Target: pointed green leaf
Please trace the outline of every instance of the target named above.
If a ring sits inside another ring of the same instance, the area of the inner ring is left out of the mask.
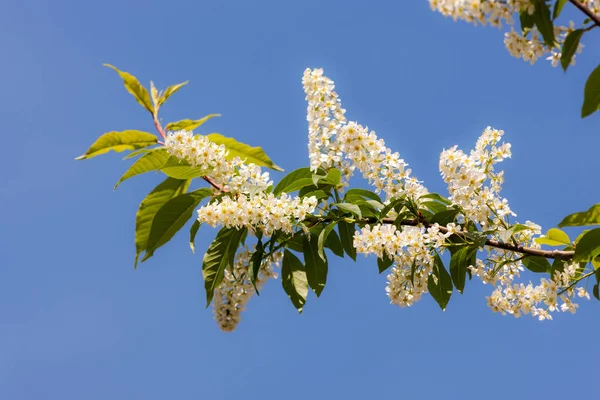
[[[536,273],[550,273],[552,269],[551,265],[546,258],[539,256],[528,256],[522,260],[523,265],[529,270]]]
[[[383,257],[377,259],[378,270],[380,274],[387,270],[387,269],[393,265],[394,260],[392,259],[384,252]]]
[[[345,194],[344,199],[346,199],[356,197],[361,197],[377,201],[377,202],[382,203],[380,196],[373,192],[368,190],[357,188],[353,189],[349,189]],[[352,202],[353,201],[349,201],[345,200],[348,202]]]
[[[596,228],[591,230],[581,237],[575,249],[573,260],[577,262],[586,262],[590,261],[599,255],[600,255],[600,228]]]
[[[239,156],[245,163],[253,163],[258,166],[264,166],[279,171],[284,171],[280,167],[273,163],[273,162],[265,153],[261,147],[252,147],[246,144],[239,142],[234,139],[223,136],[217,133],[208,134],[207,136],[209,140],[219,145],[224,145],[229,152],[228,159],[232,159]]]
[[[362,214],[360,209],[358,205],[347,203],[335,203],[335,204],[340,210],[354,214],[358,219],[362,218]]]
[[[282,178],[274,188],[273,193],[275,196],[279,196],[284,190],[287,187],[299,179],[304,178],[310,178],[312,175],[310,168],[306,167],[304,168],[296,169],[288,174]]]
[[[458,213],[458,210],[452,209],[448,209],[450,210],[444,210],[437,213],[433,215],[430,220],[431,223],[437,223],[442,226],[445,226],[450,223],[455,221],[455,219]]]
[[[154,108],[149,94],[147,90],[143,87],[136,77],[132,75],[127,72],[122,71],[115,67],[109,64],[104,64],[104,66],[111,68],[116,71],[123,80],[125,87],[136,99],[143,107],[151,113],[153,113]]]
[[[556,0],[556,2],[554,5],[553,14],[552,16],[553,20],[557,18],[560,14],[564,6],[567,2],[569,0]]]
[[[162,148],[158,148],[148,153],[136,160],[119,180],[113,189],[115,189],[124,181],[134,176],[160,169],[167,161],[170,157],[166,149]],[[179,179],[188,179],[186,178],[176,178]]]
[[[466,274],[469,266],[475,266],[475,258],[477,251],[476,247],[465,246],[460,248],[452,254],[450,261],[450,272],[452,281],[459,292],[462,294],[463,292],[466,281]]]
[[[318,254],[321,259],[326,262],[327,261],[325,256],[324,249],[325,244],[328,237],[331,232],[335,227],[337,223],[338,222],[332,222],[324,228],[321,232],[318,237]]]
[[[147,245],[146,254],[142,261],[146,260],[152,256],[156,249],[167,243],[185,224],[192,216],[193,212],[200,202],[202,200],[212,194],[212,190],[208,188],[202,188],[173,198],[163,205],[158,211],[153,220]]]
[[[558,225],[559,227],[570,226],[581,226],[600,225],[600,204],[596,204],[586,211],[584,212],[580,212],[569,215],[562,220]]]
[[[451,205],[452,203],[450,200],[436,193],[430,193],[420,197],[420,199],[429,199],[437,201],[442,203],[446,205]]]
[[[206,172],[203,168],[199,166],[193,167],[186,163],[187,162],[182,162],[181,165],[173,165],[161,168],[160,171],[166,175],[173,178],[180,179],[190,179],[200,177],[206,174]]]
[[[446,308],[451,296],[453,289],[452,279],[437,252],[435,255],[435,263],[431,274],[428,278],[428,291],[444,312]],[[434,279],[434,275],[438,280]]]
[[[169,123],[165,126],[165,131],[176,131],[183,130],[192,131],[202,125],[208,120],[214,117],[219,117],[221,114],[210,114],[198,120],[194,120],[186,119],[180,121]]]
[[[355,230],[355,224],[342,221],[338,221],[338,229],[342,245],[347,254],[349,255],[352,260],[356,261],[356,250],[354,247],[353,242]]]
[[[134,130],[126,130],[121,132],[115,131],[111,131],[100,136],[90,147],[86,152],[86,153],[76,158],[76,160],[87,159],[106,153],[112,150],[116,152],[121,152],[127,150],[134,150],[150,146],[157,143],[157,138],[155,135],[145,132]]]
[[[392,199],[380,212],[380,217],[381,219],[385,218],[392,209],[397,209],[395,208],[401,205],[404,205],[406,200],[402,198]]]
[[[286,187],[282,190],[282,192],[289,193],[291,193],[307,186],[312,186],[313,184],[311,178],[301,178],[292,182]]]
[[[589,116],[600,108],[600,64],[593,71],[588,78],[585,85],[584,92],[584,100],[581,114],[582,118]]]
[[[158,100],[158,106],[161,106],[170,96],[189,83],[189,81],[186,81],[181,83],[170,86],[166,89],[162,95]]]
[[[328,272],[328,265],[326,259],[325,261],[318,256],[317,237],[313,235],[310,241],[307,237],[303,237],[303,249],[304,259],[306,266],[306,272],[308,283],[318,297],[319,297],[325,286]]]
[[[584,32],[585,31],[581,29],[577,29],[569,33],[564,42],[562,49],[560,62],[562,67],[565,72],[571,63],[572,58],[576,51],[578,47],[581,38]]]
[[[133,151],[125,156],[123,159],[124,160],[132,158],[138,156],[138,155],[148,153],[156,150],[159,148],[146,149],[148,148],[143,148],[135,151]]]
[[[593,296],[598,300],[600,300],[600,288],[599,283],[596,283],[593,287],[592,292]]]
[[[535,23],[544,40],[544,43],[550,48],[554,47],[555,42],[554,27],[551,18],[551,12],[548,6],[544,0],[536,0],[535,3],[535,11],[532,16]]]
[[[251,257],[251,263],[250,261],[249,271],[250,279],[257,294],[259,294],[258,288],[256,285],[256,281],[258,277],[260,271],[260,267],[263,259],[264,253],[264,246],[262,240],[262,232],[259,231],[257,234],[257,243],[254,252]]]
[[[190,237],[189,244],[191,249],[194,254],[195,252],[195,238],[198,231],[201,225],[202,224],[198,221],[200,220],[195,220],[190,229]]]
[[[306,271],[304,266],[300,260],[292,253],[286,249],[284,252],[284,256],[282,262],[282,286],[297,310],[301,313],[306,302],[306,298],[308,294],[308,284]]]
[[[221,283],[223,279],[226,266],[233,267],[234,260],[236,252],[243,234],[246,230],[246,228],[239,230],[232,228],[222,228],[218,233],[216,237],[209,247],[204,256],[203,261],[202,270],[206,292],[207,302],[207,308],[210,304],[214,295],[214,291]]]
[[[569,236],[563,231],[557,228],[550,228],[544,237],[536,238],[535,242],[539,244],[543,244],[553,246],[559,246],[570,245],[571,243]]]
[[[187,188],[189,182],[182,180],[168,178],[160,184],[147,195],[141,203],[138,209],[136,216],[135,242],[136,250],[135,266],[137,266],[140,253],[147,249],[147,244],[153,219],[160,208],[172,198],[184,192]]]
[[[330,249],[333,253],[339,257],[343,258],[344,256],[344,250],[342,245],[340,239],[335,230],[332,230],[327,237],[326,241],[325,242],[325,247]]]

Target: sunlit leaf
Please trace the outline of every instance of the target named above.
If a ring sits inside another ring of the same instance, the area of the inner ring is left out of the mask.
[[[308,294],[308,282],[305,268],[301,261],[292,253],[286,249],[283,257],[281,274],[282,276],[282,285],[296,309],[301,313],[306,302],[306,298]]]
[[[586,211],[584,212],[580,212],[569,215],[562,220],[558,225],[559,227],[570,226],[581,226],[600,225],[600,204],[596,204]]]
[[[149,152],[135,161],[123,175],[114,187],[115,189],[124,181],[134,176],[152,171],[156,171],[164,165],[170,157],[166,149],[160,148]]]
[[[220,114],[210,114],[200,119],[196,120],[185,119],[177,122],[168,123],[165,128],[166,131],[171,131],[186,130],[191,131],[199,127],[204,124],[208,120],[212,118],[220,116]]]
[[[116,152],[121,152],[127,150],[134,150],[150,146],[157,143],[157,137],[151,133],[134,130],[127,130],[123,131],[111,131],[100,136],[90,147],[86,152],[86,153],[76,158],[76,160],[87,159],[106,153],[112,150]]]
[[[127,72],[122,71],[115,67],[109,64],[104,64],[104,66],[111,68],[116,71],[123,80],[125,88],[130,92],[143,107],[151,113],[153,113],[154,108],[149,94],[147,90],[141,84],[136,77],[132,75]]]
[[[239,156],[245,163],[253,163],[258,166],[264,166],[279,171],[283,171],[283,169],[278,166],[269,158],[261,147],[252,147],[246,144],[236,141],[235,139],[226,137],[217,133],[212,133],[207,136],[209,140],[219,145],[224,145],[227,150],[229,151],[228,158],[232,159]]]

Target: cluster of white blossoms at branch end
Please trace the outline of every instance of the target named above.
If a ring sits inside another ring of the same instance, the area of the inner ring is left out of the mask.
[[[241,313],[245,310],[246,304],[256,292],[250,278],[249,273],[252,254],[251,250],[245,248],[236,254],[234,264],[232,269],[226,269],[222,283],[215,290],[213,303],[215,319],[223,331],[233,331],[241,320]],[[282,252],[276,252],[270,257],[262,261],[260,267],[258,276],[255,283],[259,290],[269,278],[277,278],[276,266],[277,268],[283,257]]]
[[[406,195],[415,199],[427,193],[427,189],[417,180],[410,176],[411,172],[406,163],[397,152],[392,152],[374,132],[354,122],[348,122],[344,116],[345,110],[341,108],[341,102],[334,90],[334,82],[323,74],[323,69],[306,69],[302,80],[308,104],[307,109],[307,118],[309,125],[309,156],[312,169],[335,167],[342,171],[347,180],[357,168],[369,182],[376,187],[376,192],[385,192],[387,200]]]
[[[556,41],[555,46],[547,46],[544,42],[539,31],[534,27],[528,30],[524,34],[515,30],[514,26],[520,12],[525,12],[531,15],[535,12],[535,3],[531,0],[428,0],[432,10],[440,12],[444,16],[451,17],[455,20],[463,20],[474,24],[491,25],[501,29],[504,22],[510,26],[510,30],[504,34],[504,44],[511,55],[533,64],[541,57],[548,55],[546,59],[551,61],[552,66],[556,67],[560,62],[561,54],[560,50],[568,34],[574,30],[572,21],[569,26],[554,26],[554,33]],[[581,2],[585,4],[595,13],[600,15],[600,0],[585,0]],[[577,53],[582,51],[583,45],[579,43]],[[571,65],[575,65],[575,55],[572,56]]]

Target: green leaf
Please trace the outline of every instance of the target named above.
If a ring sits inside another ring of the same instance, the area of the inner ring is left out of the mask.
[[[578,47],[581,38],[584,32],[585,31],[581,29],[577,29],[569,33],[564,42],[562,49],[560,62],[562,67],[565,72],[571,63],[572,58],[576,51]]]
[[[344,256],[344,250],[339,237],[335,230],[332,230],[327,237],[325,241],[325,247],[330,249],[333,253],[339,257],[343,258]]]
[[[311,186],[313,185],[312,180],[311,178],[301,178],[294,181],[287,186],[282,191],[286,193],[291,193],[307,186]]]
[[[207,172],[203,168],[199,166],[193,167],[186,163],[182,161],[181,165],[163,167],[159,170],[166,175],[173,178],[180,179],[191,179],[202,176]]]
[[[146,149],[148,148],[144,148],[133,151],[125,156],[123,159],[124,160],[132,158],[138,156],[138,155],[148,153],[153,151],[158,150],[158,148]]]
[[[329,196],[329,194],[322,190],[315,190],[303,194],[301,197],[304,198],[312,197],[313,196],[317,198],[317,200],[327,199]]]
[[[246,228],[238,230],[234,228],[222,228],[218,233],[216,237],[209,247],[204,256],[202,268],[207,300],[207,307],[209,306],[214,295],[214,291],[221,283],[223,279],[226,266],[233,267],[234,260],[236,252],[243,234],[246,230]]]
[[[552,228],[547,231],[544,237],[537,238],[535,239],[536,243],[541,244],[552,246],[559,246],[570,245],[571,243],[569,236],[563,231],[557,228]]]
[[[328,272],[328,265],[326,259],[325,261],[317,256],[318,252],[317,243],[317,238],[313,235],[310,241],[306,236],[303,239],[303,250],[307,279],[310,286],[318,297],[319,297],[325,286]]]
[[[186,191],[189,182],[182,180],[168,178],[160,184],[147,195],[142,201],[138,209],[136,216],[135,242],[136,250],[135,265],[136,267],[141,252],[147,249],[147,244],[153,220],[159,209],[172,198]]]
[[[533,28],[534,24],[534,17],[531,15],[525,10],[526,11],[521,11],[519,15],[520,19],[521,29],[522,33],[524,34],[529,30]]]
[[[292,253],[286,249],[284,252],[284,256],[282,262],[282,285],[286,293],[289,297],[296,309],[301,313],[308,294],[308,284],[306,271],[304,266],[300,260]]]
[[[420,197],[420,199],[430,199],[435,200],[442,203],[446,205],[451,205],[452,203],[450,200],[436,193],[430,193]]]
[[[124,181],[134,176],[160,169],[167,161],[170,157],[166,149],[162,148],[158,148],[148,153],[136,160],[122,176],[114,187],[115,189]],[[174,177],[178,179],[188,179],[186,178]]]
[[[353,244],[353,239],[355,231],[355,224],[342,221],[338,221],[338,229],[341,243],[345,251],[349,256],[352,260],[356,261],[356,250]]]
[[[347,203],[335,203],[335,207],[336,205],[340,210],[354,214],[358,219],[362,218],[362,214],[360,209],[358,205]]]
[[[592,292],[593,296],[597,299],[600,300],[600,290],[599,285],[597,282],[593,287]]]
[[[600,254],[600,228],[596,228],[591,230],[584,235],[579,241],[575,250],[573,261],[578,262],[586,262],[590,261]]]
[[[550,273],[552,269],[551,265],[546,258],[539,256],[527,256],[522,261],[524,266],[529,270],[536,273]]]
[[[404,206],[406,200],[402,198],[398,198],[391,201],[382,209],[380,213],[380,217],[381,219],[386,217],[389,212],[393,209],[397,209],[395,208],[400,205]]]
[[[581,226],[600,225],[600,204],[596,204],[584,212],[580,212],[569,215],[562,220],[558,225],[559,227],[570,226]]]
[[[194,254],[195,252],[195,238],[201,224],[199,220],[195,220],[190,229],[190,237],[189,244],[191,249]]]
[[[551,19],[551,12],[548,6],[544,0],[535,0],[535,11],[532,17],[537,27],[543,38],[546,45],[551,48],[554,47],[555,41],[554,30],[554,26]]]
[[[126,130],[121,132],[115,131],[111,131],[100,136],[90,147],[86,152],[86,153],[76,158],[76,160],[87,159],[106,153],[113,149],[116,152],[121,152],[127,150],[134,150],[150,146],[157,143],[157,138],[155,135],[145,132],[134,130]]]
[[[452,281],[459,292],[462,294],[463,292],[466,281],[466,275],[468,267],[475,265],[475,258],[477,251],[476,247],[465,246],[460,248],[452,254],[450,261],[450,272]]]
[[[192,131],[202,125],[207,121],[212,118],[221,116],[219,114],[210,114],[198,120],[194,120],[186,119],[175,122],[168,123],[165,128],[165,131],[176,131],[183,130]]]
[[[421,206],[432,212],[434,215],[441,212],[445,211],[449,211],[447,206],[446,205],[436,201],[426,201],[421,203]],[[423,211],[423,209],[420,210]]]
[[[380,196],[373,192],[365,189],[355,188],[356,189],[351,189],[346,192],[344,197],[345,201],[350,202],[354,202],[352,201],[346,200],[356,197],[360,197],[369,199],[374,200],[380,203],[382,203]]]
[[[274,188],[273,193],[275,196],[279,196],[282,192],[286,191],[284,189],[289,186],[294,182],[302,178],[311,178],[312,173],[308,167],[297,169],[284,176]]]
[[[451,296],[453,289],[452,279],[437,252],[435,255],[435,262],[432,273],[428,278],[428,291],[444,312],[446,308]],[[437,282],[433,277],[437,277]]]
[[[257,236],[257,242],[254,253],[252,254],[250,266],[249,271],[250,278],[254,288],[257,294],[259,294],[258,288],[256,284],[257,279],[260,271],[260,268],[264,254],[264,246],[262,242],[262,231]]]
[[[552,17],[554,21],[560,14],[564,6],[567,2],[569,0],[556,0],[556,2],[554,5],[553,13]]]
[[[151,113],[153,113],[154,109],[150,96],[145,88],[141,84],[136,77],[132,75],[127,72],[122,71],[115,67],[109,64],[104,64],[104,66],[111,68],[116,71],[123,80],[124,81],[124,85],[128,92],[132,94],[136,99],[145,109]]]
[[[321,259],[325,262],[327,261],[325,256],[324,249],[325,243],[328,237],[331,232],[335,227],[337,223],[338,222],[332,222],[324,228],[321,232],[318,237],[318,254]]]
[[[386,270],[391,266],[392,266],[394,261],[384,252],[383,257],[377,259],[378,270],[380,274],[384,272]]]
[[[193,212],[202,199],[206,198],[212,194],[212,190],[208,188],[202,188],[173,198],[163,205],[158,211],[153,219],[149,237],[145,256],[143,262],[152,256],[155,250],[167,243],[185,224],[192,216]]]
[[[582,118],[589,116],[600,108],[600,65],[598,65],[589,76],[585,85],[584,92],[584,100],[581,114]]]
[[[158,101],[158,106],[161,106],[170,96],[189,83],[189,81],[186,81],[181,83],[169,86],[159,98]]]
[[[234,139],[223,136],[217,133],[212,133],[207,136],[209,140],[219,145],[224,145],[229,152],[227,158],[232,159],[238,156],[246,163],[253,163],[258,166],[264,166],[279,171],[283,171],[283,169],[276,165],[265,153],[261,147],[252,147],[246,144],[239,142]]]
[[[450,223],[455,221],[456,215],[458,214],[458,210],[454,209],[451,209],[447,210],[441,211],[435,214],[434,215],[430,220],[431,223],[437,223],[442,226],[445,226]]]

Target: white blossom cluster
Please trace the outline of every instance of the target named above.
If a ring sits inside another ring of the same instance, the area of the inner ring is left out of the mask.
[[[571,21],[569,27],[555,25],[554,32],[556,43],[552,46],[548,46],[544,43],[538,30],[534,27],[523,34],[521,31],[517,32],[514,27],[515,21],[515,13],[526,12],[531,15],[535,12],[535,3],[531,0],[429,0],[431,9],[438,12],[447,17],[452,17],[455,21],[460,19],[474,24],[489,25],[495,26],[501,29],[504,22],[510,26],[510,31],[504,33],[504,44],[510,54],[515,57],[534,64],[539,58],[548,54],[547,60],[555,67],[559,65],[561,56],[560,50],[568,34],[574,30],[574,25]],[[581,1],[596,14],[600,14],[600,0],[585,0]],[[583,45],[579,43],[577,53],[582,51]],[[571,65],[575,65],[575,55],[572,56]]]
[[[202,223],[206,223],[214,227],[220,225],[230,228],[236,228],[247,227],[252,230],[261,230],[265,236],[269,236],[277,230],[292,234],[295,227],[299,227],[306,216],[313,213],[318,202],[315,196],[301,198],[290,196],[284,193],[277,197],[270,193],[260,192],[251,197],[241,196],[236,199],[227,196],[201,207],[198,211],[198,220]]]
[[[420,196],[427,193],[427,189],[418,181],[410,176],[411,170],[406,168],[408,164],[395,152],[386,147],[383,139],[378,138],[374,132],[354,122],[347,122],[344,116],[345,110],[341,108],[341,102],[338,96],[334,91],[334,82],[323,74],[323,69],[306,69],[303,78],[303,83],[308,103],[307,110],[307,118],[309,125],[309,154],[312,169],[335,167],[341,170],[348,179],[356,167],[370,183],[375,186],[377,193],[384,192],[388,200],[404,195],[416,199]]]
[[[249,274],[251,259],[253,252],[247,248],[245,248],[236,254],[234,264],[232,269],[226,269],[222,283],[215,290],[213,304],[215,319],[223,331],[232,332],[241,320],[241,313],[245,310],[246,304],[255,293]],[[280,252],[276,252],[269,258],[262,261],[255,284],[259,290],[269,278],[277,278],[278,275],[276,270],[284,255]]]
[[[410,306],[421,298],[422,294],[427,293],[427,282],[434,263],[432,251],[442,246],[446,238],[451,235],[452,231],[445,233],[440,232],[439,225],[436,224],[426,229],[422,226],[406,226],[400,231],[393,225],[384,225],[380,224],[372,226],[367,225],[360,230],[355,232],[353,244],[359,254],[374,254],[379,258],[386,256],[395,262],[387,279],[388,283],[386,290],[392,304],[402,307]]]

